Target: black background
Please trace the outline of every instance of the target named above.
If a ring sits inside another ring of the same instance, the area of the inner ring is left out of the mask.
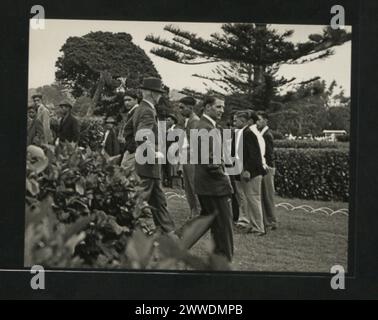
[[[378,1],[268,0],[257,0],[240,1],[220,0],[208,2],[200,1],[129,1],[78,1],[4,1],[0,28],[1,45],[0,54],[1,105],[0,114],[0,269],[7,269],[0,272],[0,298],[73,298],[184,299],[320,298],[378,298],[378,183],[377,179],[378,121],[378,88],[376,79],[378,74],[378,22]],[[31,274],[23,270],[24,214],[26,115],[28,80],[28,49],[30,9],[35,4],[44,6],[47,19],[140,20],[150,21],[257,22],[295,24],[329,24],[331,17],[330,8],[336,4],[345,6],[346,25],[352,25],[352,102],[351,193],[348,278],[346,282],[346,290],[332,290],[330,286],[330,275],[321,274],[247,273],[214,273],[210,274],[196,273],[187,274],[156,272],[147,273],[141,272],[49,272],[46,276],[46,290],[37,292],[30,289]]]

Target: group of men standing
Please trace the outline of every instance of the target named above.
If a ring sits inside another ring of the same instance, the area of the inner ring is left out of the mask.
[[[49,144],[58,144],[61,142],[78,142],[79,138],[79,122],[72,114],[72,105],[67,99],[58,104],[60,119],[55,126],[52,122],[52,113],[43,102],[43,98],[41,94],[32,95],[33,103],[28,106],[27,115],[27,146],[32,144],[36,145]]]
[[[277,219],[275,214],[274,195],[274,176],[275,172],[274,157],[273,136],[267,125],[267,115],[263,112],[257,113],[250,111],[239,111],[234,116],[234,126],[236,129],[233,141],[233,148],[238,155],[241,151],[243,161],[241,174],[232,177],[235,187],[235,195],[238,199],[240,205],[239,212],[239,216],[236,225],[246,232],[255,234],[260,236],[265,235],[268,229],[275,230],[277,227]],[[240,142],[243,137],[243,143],[241,149]]]
[[[270,229],[276,229],[277,223],[274,208],[274,166],[273,137],[267,125],[267,118],[265,114],[259,114],[249,111],[242,111],[235,114],[233,119],[234,133],[231,144],[235,155],[242,153],[242,169],[240,174],[233,176],[226,174],[224,162],[216,162],[213,158],[213,146],[209,144],[209,161],[196,164],[188,162],[182,165],[185,192],[190,209],[189,223],[196,223],[199,227],[195,235],[186,233],[181,236],[181,241],[189,248],[210,228],[214,243],[214,253],[223,256],[231,263],[234,251],[233,238],[233,227],[237,226],[247,233],[263,235]],[[121,155],[120,164],[140,183],[140,202],[147,202],[153,209],[153,220],[158,229],[177,240],[176,227],[169,211],[161,179],[161,166],[158,159],[166,156],[159,150],[158,140],[147,135],[142,139],[136,139],[140,131],[150,132],[152,136],[158,137],[158,116],[156,108],[164,92],[161,80],[157,78],[145,78],[140,89],[142,97],[135,90],[127,90],[124,95],[122,108],[120,114],[122,118],[118,126],[115,118],[109,117],[105,118],[106,130],[102,144],[103,152],[111,156]],[[194,152],[193,148],[201,149],[201,135],[195,143],[191,139],[191,129],[217,133],[211,144],[222,144],[222,133],[219,123],[224,112],[224,101],[213,96],[206,97],[203,102],[202,115],[198,116],[194,111],[196,100],[188,96],[179,100],[179,112],[185,120],[183,126],[185,136],[179,147],[181,151],[185,150],[188,155]],[[77,142],[79,138],[79,125],[77,120],[71,113],[72,105],[65,101],[59,105],[62,116],[55,134],[51,131],[49,110],[43,105],[40,94],[33,96],[34,105],[28,107],[28,144],[35,144],[37,140],[49,143],[63,141]],[[140,163],[136,160],[140,151],[146,149],[154,155],[156,161],[152,163]],[[239,209],[237,214],[233,203],[236,199]],[[177,118],[173,117],[171,128],[177,124]]]

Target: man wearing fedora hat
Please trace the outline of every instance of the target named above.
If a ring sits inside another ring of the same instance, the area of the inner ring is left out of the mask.
[[[62,113],[62,118],[59,125],[57,136],[57,143],[62,142],[78,142],[79,138],[79,123],[77,119],[71,114],[72,108],[72,104],[68,100],[64,100],[59,104],[61,115]]]
[[[168,211],[166,198],[162,189],[160,164],[158,164],[158,159],[164,155],[157,149],[158,141],[158,131],[157,114],[155,106],[157,105],[164,92],[161,80],[157,78],[144,78],[143,84],[140,88],[142,92],[143,98],[133,115],[133,120],[134,138],[138,131],[149,132],[143,141],[136,141],[137,147],[138,148],[143,144],[147,145],[155,156],[155,163],[140,163],[136,162],[135,166],[137,175],[140,177],[140,184],[141,190],[140,201],[146,201],[153,209],[153,218],[156,226],[166,233],[173,233],[175,228],[174,223]],[[138,154],[138,149],[135,153]]]

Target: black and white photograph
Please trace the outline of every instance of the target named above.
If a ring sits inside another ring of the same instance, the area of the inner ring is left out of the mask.
[[[348,273],[349,236],[352,33],[352,26],[335,27],[331,25],[259,23],[93,20],[45,19],[42,26],[29,26],[28,103],[23,110],[27,115],[27,138],[24,267],[38,265],[48,268],[165,271],[329,273],[335,265]],[[207,160],[201,155],[198,162],[185,161],[204,149],[208,151]],[[192,131],[205,133],[193,138]],[[240,170],[228,170],[236,164]],[[150,161],[140,161],[147,154]],[[236,161],[229,163],[226,154]],[[215,150],[221,150],[219,158],[215,154]]]

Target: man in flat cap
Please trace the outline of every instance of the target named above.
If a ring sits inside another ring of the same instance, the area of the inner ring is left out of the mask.
[[[162,232],[170,234],[174,233],[175,225],[168,211],[166,198],[162,189],[160,164],[158,162],[158,158],[165,156],[157,149],[158,141],[158,133],[157,112],[155,107],[158,103],[164,92],[161,80],[157,78],[145,78],[141,87],[143,98],[133,115],[133,125],[135,141],[137,145],[135,170],[140,178],[140,185],[142,190],[140,200],[145,201],[153,208],[153,217],[156,227],[161,229]],[[153,163],[139,163],[138,153],[146,146],[154,156]],[[137,139],[137,133],[145,132],[144,140]]]
[[[32,96],[32,98],[33,102],[36,109],[37,114],[36,117],[42,124],[44,133],[44,138],[43,142],[46,143],[52,143],[53,138],[52,133],[50,127],[50,113],[48,109],[43,103],[41,94],[36,94]]]
[[[77,119],[71,114],[72,108],[72,104],[67,100],[63,100],[59,105],[62,116],[58,130],[57,137],[57,143],[62,142],[78,142],[80,130],[79,129],[79,123]]]
[[[191,153],[190,146],[190,131],[193,129],[197,129],[200,119],[193,110],[193,109],[196,104],[196,101],[193,97],[187,96],[179,100],[179,109],[181,114],[185,119],[184,127],[186,136],[184,138],[184,142],[180,149],[185,149],[188,155],[192,154]],[[194,191],[194,174],[195,164],[190,164],[188,160],[188,164],[183,164],[183,171],[184,187],[191,214],[190,218],[194,217],[199,215],[201,211],[200,204],[197,196]]]

